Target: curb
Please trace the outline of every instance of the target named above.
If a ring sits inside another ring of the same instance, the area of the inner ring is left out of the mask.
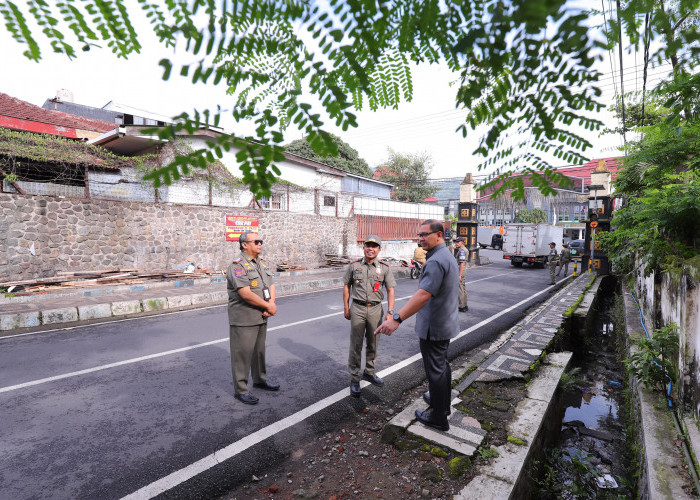
[[[42,309],[36,311],[0,314],[0,332],[4,332],[34,328],[44,325],[52,325],[109,318],[121,318],[145,313],[175,309],[179,310],[226,304],[228,300],[228,294],[225,288],[225,278],[213,278],[199,283],[194,280],[186,280],[192,283],[183,286],[193,288],[193,293],[169,295],[161,284],[166,283],[172,290],[173,282],[158,282],[156,286],[135,290],[130,287],[121,286],[110,289],[89,291],[94,295],[104,294],[106,298],[126,288],[134,291],[153,290],[153,296],[139,299],[78,305],[69,307]],[[278,296],[283,296],[337,288],[343,286],[343,276],[333,278],[298,280],[276,284]],[[396,278],[406,278],[409,274],[408,268],[392,269]],[[220,282],[222,288],[206,292],[194,291],[206,285],[218,285]],[[304,271],[296,271],[282,274],[305,276]],[[307,273],[309,275],[328,273],[327,269]],[[183,285],[175,284],[176,290],[182,289]],[[76,293],[87,293],[85,290]]]

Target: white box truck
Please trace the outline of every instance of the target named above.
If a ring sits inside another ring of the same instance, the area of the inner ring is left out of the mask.
[[[563,239],[563,228],[547,224],[538,224],[521,223],[517,224],[509,224],[504,227],[503,242],[503,258],[509,260],[513,266],[521,267],[524,262],[534,266],[543,267],[547,262],[550,249],[548,244],[553,241],[559,254]]]
[[[481,248],[485,248],[490,247],[496,249],[502,249],[503,245],[501,229],[500,227],[493,227],[479,226],[477,232],[477,242]]]

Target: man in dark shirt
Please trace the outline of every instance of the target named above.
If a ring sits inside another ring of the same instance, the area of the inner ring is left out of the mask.
[[[436,220],[426,220],[421,224],[418,235],[420,243],[427,252],[427,260],[419,280],[419,289],[399,312],[379,326],[375,332],[391,335],[405,319],[417,313],[415,330],[419,338],[424,367],[429,385],[429,394],[424,395],[431,407],[426,410],[416,410],[416,418],[425,425],[444,431],[450,430],[447,416],[450,411],[451,389],[451,370],[447,355],[450,339],[455,337],[459,332],[458,299],[458,270],[456,261],[451,252],[445,247],[443,223]]]

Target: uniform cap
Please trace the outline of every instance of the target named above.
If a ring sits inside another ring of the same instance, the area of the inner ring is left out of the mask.
[[[556,246],[556,243],[554,242],[550,242],[550,245],[552,245]]]
[[[454,242],[465,242],[465,238],[460,236],[456,238],[455,237]]]
[[[374,235],[369,235],[365,240],[364,244],[369,243],[374,243],[380,246],[381,246],[381,240],[378,236]]]

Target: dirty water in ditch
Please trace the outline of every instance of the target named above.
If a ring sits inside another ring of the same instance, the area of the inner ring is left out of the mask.
[[[626,379],[624,367],[617,359],[615,329],[613,312],[616,294],[614,278],[607,277],[601,284],[597,303],[587,333],[581,325],[569,333],[570,348],[574,354],[568,373],[562,380],[564,410],[559,439],[552,449],[547,450],[540,464],[540,473],[536,483],[540,498],[631,498],[635,490],[634,478],[630,476],[630,463],[626,433],[624,388]]]

